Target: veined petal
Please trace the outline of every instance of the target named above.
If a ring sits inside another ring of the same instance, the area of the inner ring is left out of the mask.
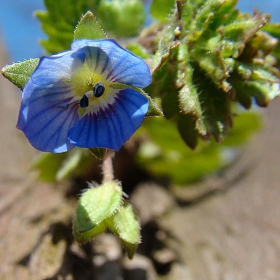
[[[74,147],[73,146],[68,139],[67,135],[69,130],[78,119],[78,111],[77,111],[79,104],[75,102],[69,85],[61,83],[47,87],[34,85],[31,79],[24,88],[22,101],[17,126],[17,128],[23,131],[29,141],[36,149],[47,152],[52,152],[57,153],[64,152]]]
[[[118,92],[115,97],[115,102],[104,108],[100,108],[97,112],[89,112],[76,122],[74,126],[70,130],[68,136],[72,144],[82,147],[87,148],[102,147],[117,150],[123,145],[140,126],[148,109],[148,102],[147,98],[138,92],[132,89],[125,89]]]
[[[77,67],[79,67],[84,62],[85,56],[84,52],[78,51],[75,52],[69,51],[55,55],[42,57],[37,67],[31,77],[31,79],[34,84],[44,86],[53,84],[62,81],[70,81],[71,71]]]
[[[147,86],[151,83],[151,77],[150,70],[148,66],[145,61],[126,50],[119,45],[112,39],[93,40],[77,40],[73,42],[71,47],[73,51],[82,50],[86,47],[91,47],[100,49],[100,53],[105,53],[108,59],[104,59],[104,55],[102,55],[102,74],[104,73],[106,79],[112,82],[121,83],[137,87],[143,88]],[[98,52],[94,51],[93,52],[95,55],[90,58],[98,62]]]

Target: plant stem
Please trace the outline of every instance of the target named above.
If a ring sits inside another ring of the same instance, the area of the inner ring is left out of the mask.
[[[103,183],[110,181],[112,181],[114,179],[113,164],[113,158],[115,153],[114,152],[114,151],[108,149],[104,158],[102,166],[103,179]]]

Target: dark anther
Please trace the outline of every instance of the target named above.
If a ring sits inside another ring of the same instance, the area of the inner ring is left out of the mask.
[[[80,107],[83,108],[88,107],[89,103],[88,97],[85,95],[84,94],[80,101]]]
[[[96,84],[93,89],[94,96],[97,97],[97,98],[102,96],[105,90],[104,83],[102,82],[100,82]]]

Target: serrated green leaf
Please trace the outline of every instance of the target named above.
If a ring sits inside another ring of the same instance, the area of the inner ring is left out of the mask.
[[[76,232],[81,233],[86,232],[92,229],[109,217],[119,208],[122,203],[122,190],[119,183],[113,181],[111,182],[107,182],[97,187],[92,187],[83,192],[78,202],[76,213]]]
[[[170,92],[166,94],[161,98],[162,102],[162,107],[164,114],[165,118],[169,119],[178,114],[179,114],[180,108],[177,94],[175,93],[177,92]]]
[[[197,62],[200,68],[204,70],[218,87],[222,88],[225,92],[229,91],[231,87],[226,80],[229,76],[228,68],[227,70],[226,66],[225,61],[220,51],[221,47],[220,43],[221,41],[221,35],[217,35],[217,36],[209,38],[209,39],[202,37],[200,39],[196,44],[196,46],[191,50],[190,55],[191,59]],[[207,53],[207,55],[204,54]]]
[[[201,106],[203,124],[204,124],[208,135],[213,135],[217,142],[219,142],[224,139],[228,132],[231,127],[232,129],[232,123],[231,102],[229,96],[221,89],[217,88],[215,84],[203,72],[198,71],[194,73],[196,81],[200,80],[202,82],[197,85],[198,91],[200,92],[199,97],[200,102]]]
[[[96,17],[89,10],[81,19],[76,28],[74,34],[74,39],[88,39],[95,40],[105,38],[107,37],[105,33],[100,26],[97,21]]]
[[[178,130],[182,138],[190,148],[195,149],[198,143],[198,133],[196,129],[196,122],[195,118],[191,115],[181,115],[178,121]]]
[[[48,52],[53,53],[60,52],[67,49],[70,49],[71,42],[73,41],[73,34],[75,27],[79,21],[83,14],[90,10],[96,11],[100,1],[77,0],[68,0],[66,5],[65,1],[49,0],[44,0],[44,3],[47,10],[45,11],[40,11],[36,12],[36,16],[38,17],[41,22],[42,28],[48,36],[48,38],[40,42]]]
[[[39,63],[39,58],[34,58],[36,59],[31,59],[21,62],[5,66],[1,71],[1,74],[15,85],[21,89],[22,90],[28,81],[31,75],[34,71]]]
[[[272,49],[272,53],[277,59],[277,64],[279,68],[280,66],[280,43],[279,45],[280,39],[280,23],[277,23],[273,24],[267,24],[261,29],[263,30],[269,34],[275,38],[273,39],[277,39],[277,43],[274,49]]]
[[[257,14],[251,19],[232,23],[225,26],[222,31],[224,36],[223,39],[228,49],[231,49],[231,56],[235,58],[239,57],[240,55],[243,51],[245,47],[245,45],[254,35],[266,22],[266,19],[261,14]]]

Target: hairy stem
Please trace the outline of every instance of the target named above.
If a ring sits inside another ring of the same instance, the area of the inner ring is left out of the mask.
[[[103,183],[110,181],[112,181],[114,179],[113,164],[113,158],[115,153],[114,152],[114,151],[108,149],[104,158],[102,166],[103,179]]]

